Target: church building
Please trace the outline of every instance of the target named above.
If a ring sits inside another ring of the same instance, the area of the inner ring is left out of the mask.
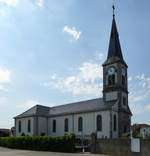
[[[40,105],[36,105],[25,112],[15,117],[14,116],[15,122],[16,136],[26,135],[33,136],[62,136],[68,133],[73,133],[77,136],[82,137],[90,136],[93,132],[97,133],[97,138],[118,138],[122,137],[126,133],[130,133],[131,123],[131,118],[132,114],[129,107],[128,102],[128,76],[127,72],[128,66],[124,60],[119,39],[119,35],[117,29],[115,18],[115,15],[113,14],[112,26],[111,31],[108,51],[108,55],[106,60],[103,64],[103,97],[101,98],[93,99],[85,101],[81,101],[74,103],[67,104],[53,107],[48,107]]]

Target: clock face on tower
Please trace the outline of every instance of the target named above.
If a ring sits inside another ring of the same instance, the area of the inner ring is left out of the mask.
[[[111,75],[115,73],[115,68],[114,67],[110,67],[108,70],[108,74]]]

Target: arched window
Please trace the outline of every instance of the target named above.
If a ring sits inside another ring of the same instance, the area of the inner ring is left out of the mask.
[[[117,129],[117,118],[115,114],[113,117],[113,128],[115,132]]]
[[[126,83],[126,70],[123,66],[122,68],[122,86],[124,87]]]
[[[21,133],[21,121],[19,121],[19,125],[18,130],[19,128],[19,133]]]
[[[123,97],[123,105],[126,106],[127,105],[127,101],[126,97]]]
[[[53,121],[52,125],[53,123],[52,130],[55,134],[56,130],[56,120],[53,120]]]
[[[126,82],[125,81],[125,77],[126,76],[122,75],[122,84],[124,87]]]
[[[68,119],[66,118],[64,122],[64,131],[67,132],[69,131]]]
[[[28,132],[31,132],[31,120],[28,120]]]
[[[115,74],[111,74],[113,75],[109,75],[108,78],[108,85],[110,86],[115,85]]]
[[[125,124],[124,129],[124,133],[127,133],[127,126]]]
[[[102,131],[102,117],[103,116],[99,115],[97,117],[97,131]]]
[[[81,132],[82,132],[83,128],[83,121],[82,117],[79,117],[78,120],[78,131]]]

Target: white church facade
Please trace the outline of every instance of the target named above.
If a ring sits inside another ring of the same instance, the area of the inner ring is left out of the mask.
[[[132,114],[128,104],[128,82],[127,69],[128,67],[125,61],[124,61],[120,44],[115,18],[114,14],[113,17],[112,26],[111,30],[110,39],[107,58],[103,65],[103,97],[101,98],[94,99],[53,107],[48,107],[40,105],[36,105],[25,112],[15,117],[15,122],[16,136],[26,135],[33,136],[44,136],[42,135],[51,136],[62,136],[68,133],[73,133],[77,136],[82,137],[90,136],[94,132],[96,132],[98,138],[117,138],[121,137],[125,133],[130,133],[131,119]]]

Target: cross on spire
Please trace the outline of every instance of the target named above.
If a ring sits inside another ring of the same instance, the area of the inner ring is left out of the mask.
[[[113,17],[115,17],[115,8],[114,3],[112,7],[113,9]]]

